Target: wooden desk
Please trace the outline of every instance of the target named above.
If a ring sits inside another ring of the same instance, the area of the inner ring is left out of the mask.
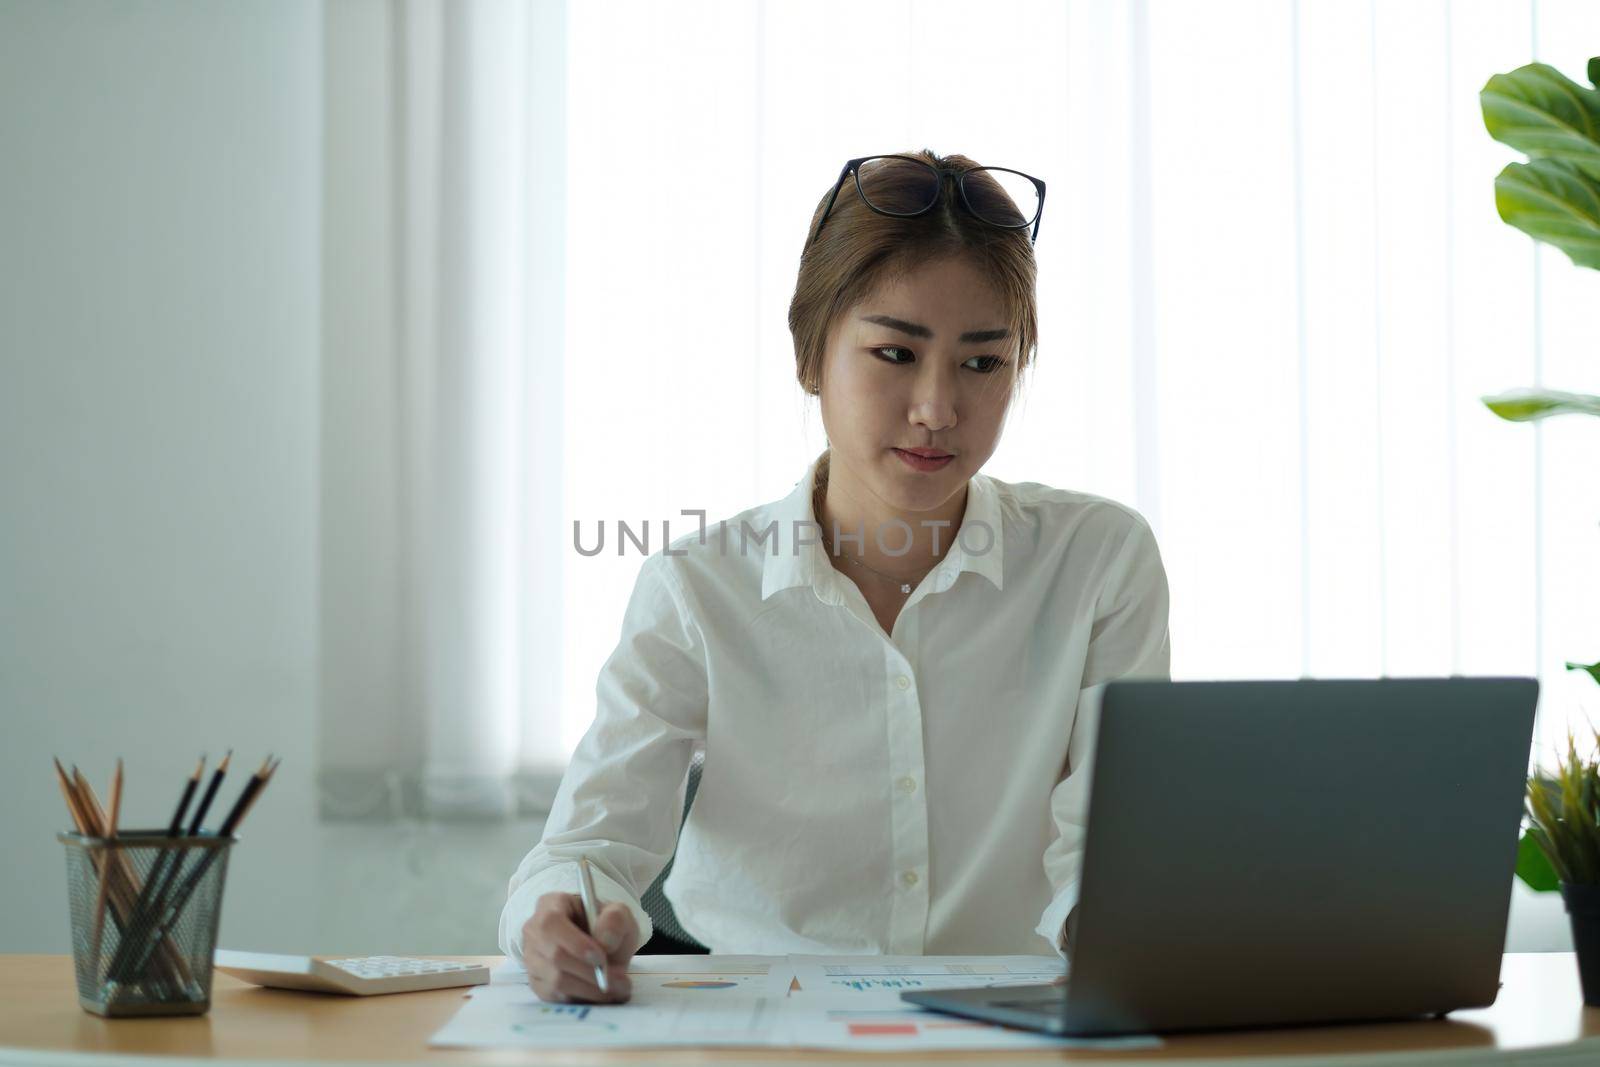
[[[1498,1001],[1488,1009],[1456,1012],[1444,1020],[1184,1035],[1173,1035],[1160,1050],[1093,1052],[886,1054],[750,1049],[537,1052],[428,1049],[426,1040],[460,1007],[463,989],[359,998],[348,998],[262,989],[217,973],[209,1015],[187,1018],[105,1020],[78,1007],[70,956],[0,955],[0,1067],[49,1060],[39,1052],[143,1055],[249,1060],[373,1061],[496,1064],[728,1063],[757,1062],[924,1061],[991,1064],[1000,1061],[1113,1060],[1123,1063],[1166,1063],[1242,1057],[1257,1067],[1280,1061],[1304,1065],[1326,1063],[1414,1063],[1533,1062],[1600,1065],[1600,1009],[1583,1008],[1573,954],[1507,954]],[[480,962],[498,966],[500,957],[477,957]]]

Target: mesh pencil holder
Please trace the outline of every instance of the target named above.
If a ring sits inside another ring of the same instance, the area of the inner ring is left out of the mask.
[[[211,834],[168,836],[165,830],[127,830],[110,840],[66,832],[56,834],[66,848],[67,879],[76,979],[80,1006],[101,1016],[195,1015],[209,1009],[214,954],[228,855],[236,837]]]

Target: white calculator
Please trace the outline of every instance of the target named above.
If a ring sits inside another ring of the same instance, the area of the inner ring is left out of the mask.
[[[215,969],[254,984],[268,987],[356,995],[373,995],[485,984],[491,980],[489,967],[451,961],[389,956],[349,957],[298,956],[217,949],[214,955]]]

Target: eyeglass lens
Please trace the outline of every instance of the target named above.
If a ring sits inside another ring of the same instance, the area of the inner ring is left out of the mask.
[[[896,156],[871,157],[858,166],[860,189],[869,204],[878,210],[895,215],[913,215],[928,209],[938,196],[940,175],[927,163]],[[973,213],[983,220],[999,226],[1019,228],[1031,225],[1038,213],[1040,200],[1037,187],[1026,177],[1012,170],[983,167],[965,173],[964,189]]]

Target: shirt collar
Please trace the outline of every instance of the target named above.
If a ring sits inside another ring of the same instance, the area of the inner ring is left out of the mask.
[[[779,590],[808,584],[822,601],[840,603],[839,573],[831,566],[817,536],[819,532],[812,502],[817,470],[826,451],[814,459],[791,493],[768,509],[768,515],[777,525],[764,561],[761,596],[763,601]],[[956,539],[934,573],[942,577],[932,588],[947,589],[964,570],[986,577],[998,589],[1002,589],[1004,533],[999,495],[992,479],[980,472],[969,478],[967,504]],[[962,541],[969,543],[975,551],[968,552]],[[798,544],[808,538],[812,543]]]

